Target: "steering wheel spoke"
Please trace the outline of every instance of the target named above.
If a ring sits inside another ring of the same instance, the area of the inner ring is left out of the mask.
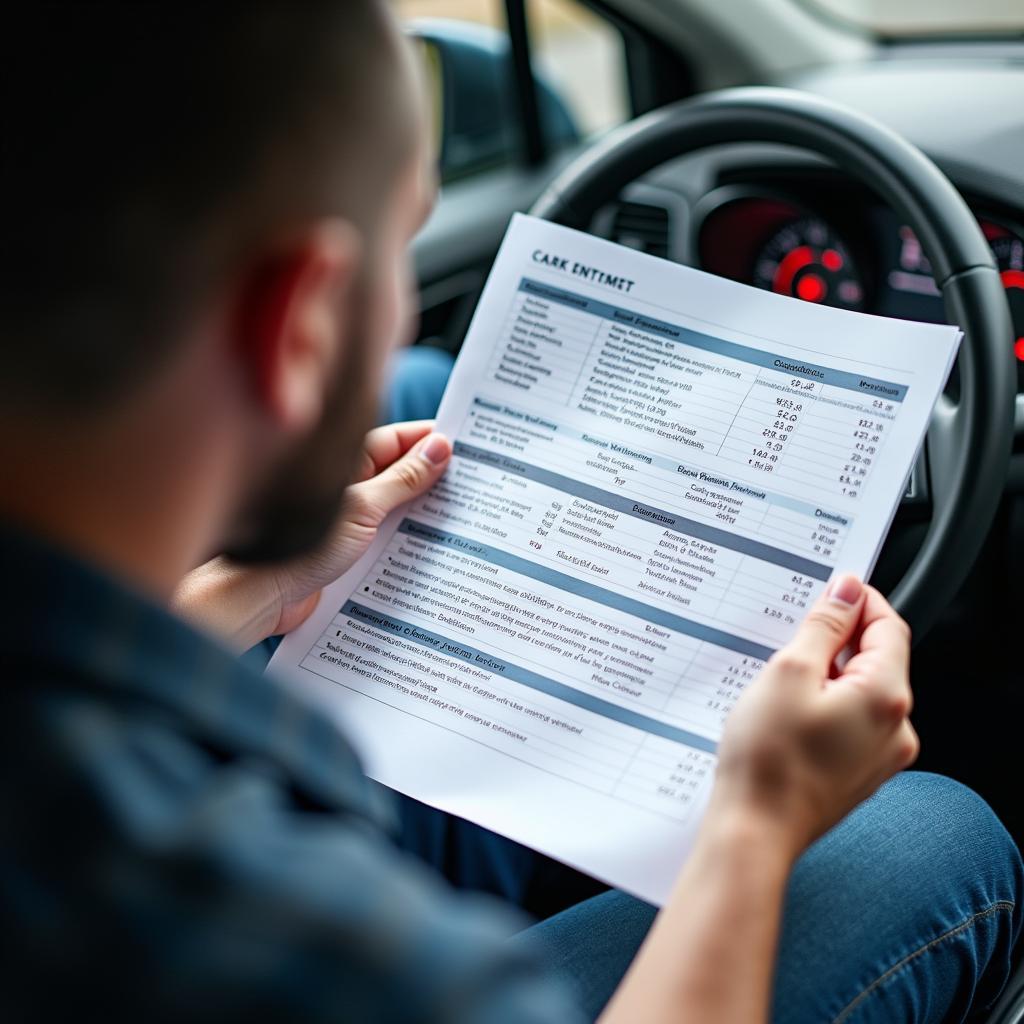
[[[922,454],[926,470],[929,490],[938,494],[947,493],[957,485],[956,462],[962,428],[960,421],[961,407],[945,395],[941,395],[932,416]]]

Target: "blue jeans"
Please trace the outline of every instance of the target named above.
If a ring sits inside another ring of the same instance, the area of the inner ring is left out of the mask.
[[[434,418],[453,365],[453,358],[443,350],[422,346],[413,346],[399,351],[391,367],[389,383],[382,405],[382,423],[390,423]]]
[[[1012,840],[982,798],[950,779],[923,773],[905,773],[895,778],[804,854],[796,866],[788,888],[776,969],[772,1020],[788,1024],[964,1021],[969,1013],[994,1003],[1009,974],[1010,954],[1021,927],[1024,868]],[[591,1019],[598,1015],[621,978],[653,920],[654,909],[620,892],[607,892],[539,923],[512,940],[538,948],[552,971],[569,980]]]
[[[1009,835],[982,799],[953,780],[922,773],[903,773],[888,784],[806,852],[796,866],[788,888],[775,977],[773,1020],[788,1024],[959,1021],[995,1000],[1009,975],[1011,951],[1021,929],[1024,865]],[[537,948],[550,968],[575,988],[581,1006],[595,1019],[619,982],[654,918],[654,908],[615,890],[592,895],[600,886],[506,839],[401,797],[402,845],[446,875],[458,888],[487,891],[536,912],[552,906],[552,891],[566,907],[509,940]],[[429,418],[434,413],[451,367],[451,359],[437,350],[411,349],[402,354],[395,367],[386,412],[387,420]]]

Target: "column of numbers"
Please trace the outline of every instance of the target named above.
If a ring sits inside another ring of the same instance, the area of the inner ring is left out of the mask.
[[[719,451],[721,457],[761,474],[774,474],[783,462],[794,436],[815,396],[816,382],[794,379],[784,390],[758,378],[745,398]]]

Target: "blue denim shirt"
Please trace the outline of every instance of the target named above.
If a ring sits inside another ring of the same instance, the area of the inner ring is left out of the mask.
[[[0,891],[4,951],[0,956],[0,1017],[7,1021],[105,1013],[109,1019],[226,1021],[574,1022],[579,1016],[568,996],[523,949],[504,940],[524,922],[490,900],[455,893],[436,875],[395,848],[387,833],[392,821],[383,791],[365,778],[351,747],[330,721],[272,679],[251,672],[224,650],[110,578],[22,534],[0,533],[3,595],[0,599]]]

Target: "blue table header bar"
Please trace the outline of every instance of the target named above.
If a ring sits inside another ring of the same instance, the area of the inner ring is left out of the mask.
[[[709,643],[765,662],[774,653],[774,649],[709,625],[703,624],[539,564],[490,545],[406,517],[399,526],[399,531],[418,540],[444,547],[520,574],[534,580],[589,600],[700,641]]]
[[[702,350],[764,368],[890,401],[901,402],[906,395],[907,386],[773,354],[759,349],[735,343],[593,299],[524,277],[520,283],[520,291],[606,319],[610,321]]]
[[[459,641],[454,641],[350,600],[341,608],[341,613],[373,627],[513,681],[593,713],[648,733],[710,753],[716,753],[718,744],[704,736],[685,730],[526,669],[500,658],[486,654]]]
[[[825,582],[831,578],[832,568],[825,564],[765,543],[595,486],[534,465],[512,456],[456,441],[453,447],[454,455],[520,476],[650,524],[749,556]]]

